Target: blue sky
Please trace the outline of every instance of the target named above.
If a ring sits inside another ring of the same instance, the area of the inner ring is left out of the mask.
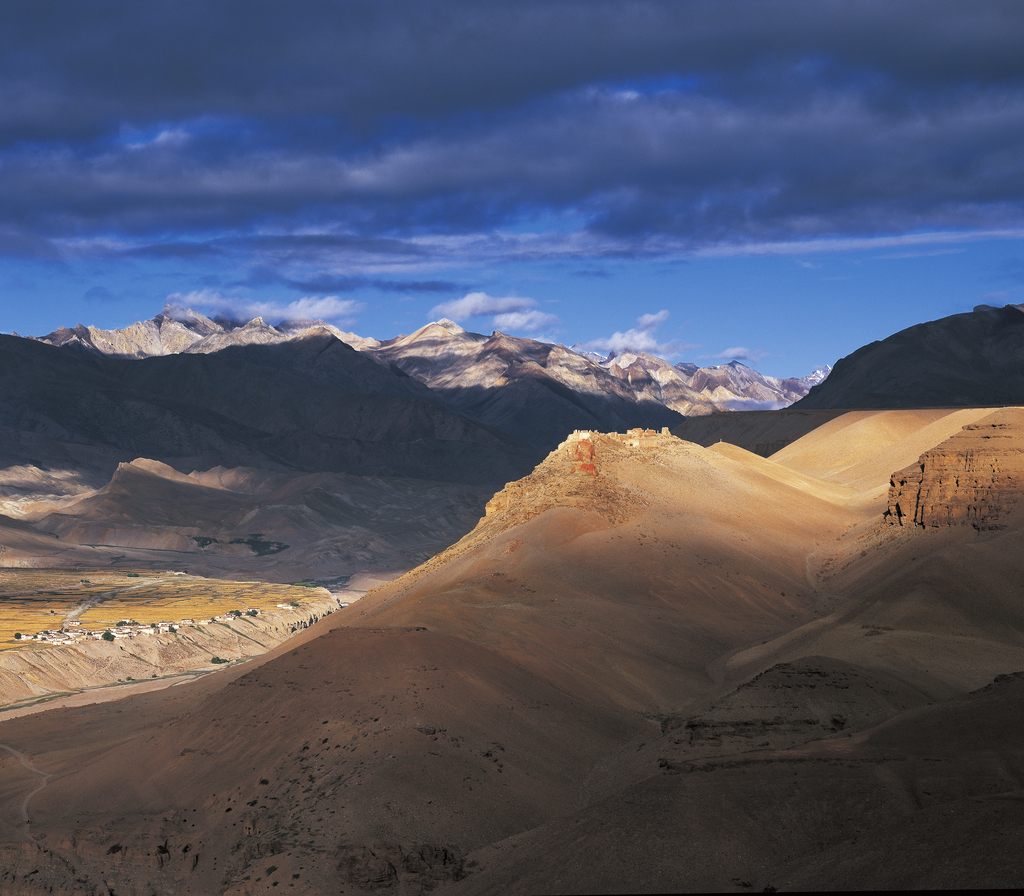
[[[704,364],[737,358],[776,376],[800,375],[907,326],[986,304],[1024,303],[1024,6],[1015,2],[603,2],[298,2],[42,3],[6,4],[0,59],[0,331],[37,335],[81,322],[111,329],[151,317],[168,301],[238,318],[321,317],[362,335],[388,338],[445,315],[478,332],[503,331],[607,351],[631,347]]]

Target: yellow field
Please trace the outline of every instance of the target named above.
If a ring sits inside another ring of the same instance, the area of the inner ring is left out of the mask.
[[[309,589],[290,585],[222,581],[193,576],[142,571],[13,569],[0,569],[0,650],[23,646],[41,647],[39,642],[15,640],[15,633],[30,635],[45,629],[60,628],[68,614],[87,601],[95,600],[96,604],[78,615],[82,630],[111,627],[123,619],[145,624],[164,621],[177,622],[185,618],[206,619],[235,610],[274,610],[278,603],[305,603],[309,596]]]

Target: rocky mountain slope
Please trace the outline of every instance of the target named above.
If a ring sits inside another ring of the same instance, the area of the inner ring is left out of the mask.
[[[0,336],[0,564],[13,565],[138,563],[201,570],[213,575],[261,575],[272,581],[304,579],[311,573],[328,577],[381,568],[405,569],[437,551],[470,528],[492,491],[531,468],[539,452],[446,407],[427,387],[351,348],[328,333],[317,331],[276,344],[232,346],[210,354],[179,354],[136,360],[63,349],[16,337]],[[228,545],[254,535],[289,547],[271,555]]]
[[[1010,305],[1000,308],[979,305],[974,311],[920,324],[863,347],[836,362],[833,372],[795,405],[798,409],[853,408],[889,408],[998,406],[1024,403],[1024,312],[1020,306]]]
[[[260,316],[247,322],[208,318],[195,310],[167,304],[163,311],[150,320],[135,323],[119,330],[107,330],[80,324],[72,328],[62,327],[36,340],[50,344],[120,358],[142,358],[183,353],[210,353],[234,345],[273,344],[316,331],[326,332],[350,344],[360,339],[352,334],[347,334],[320,320],[285,322],[276,327],[266,324]]]
[[[44,434],[55,441],[117,449],[134,457],[147,457],[186,466],[196,460],[206,464],[415,477],[453,481],[501,481],[523,467],[522,446],[449,409],[428,388],[376,362],[327,333],[317,331],[279,344],[234,346],[208,354],[180,354],[136,360],[63,350],[17,337],[0,336],[0,425],[14,431]]]
[[[735,360],[723,365],[708,367],[699,367],[692,363],[684,362],[673,365],[652,355],[636,352],[622,352],[601,360],[600,364],[641,394],[648,394],[675,410],[689,417],[702,416],[729,410],[766,410],[786,407],[806,395],[810,388],[826,379],[831,368],[821,368],[804,377],[782,379],[766,376]]]
[[[0,882],[12,895],[53,891],[256,894],[282,887],[295,892],[479,893],[748,891],[768,888],[975,887],[1011,885],[1019,875],[1024,741],[1018,709],[1024,683],[1024,613],[1017,599],[1024,534],[1024,507],[1007,511],[1001,529],[892,527],[884,521],[890,475],[993,412],[977,410],[863,411],[835,417],[767,460],[725,443],[705,448],[656,433],[574,435],[527,476],[497,493],[477,527],[454,546],[252,663],[191,685],[110,704],[0,721],[0,767]],[[1013,439],[1024,422],[1019,409],[998,420]]]
[[[513,337],[495,331],[490,337],[468,332],[451,321],[443,320],[367,350],[425,384],[460,411],[507,433],[517,433],[549,450],[573,430],[596,428],[608,431],[623,431],[637,426],[659,428],[678,424],[682,418],[655,396],[647,394],[583,356],[558,345]]]

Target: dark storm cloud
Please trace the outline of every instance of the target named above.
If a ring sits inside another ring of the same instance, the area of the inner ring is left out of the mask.
[[[9,3],[0,35],[0,228],[21,239],[120,235],[152,254],[230,246],[285,261],[325,264],[342,257],[406,259],[502,251],[492,231],[562,215],[591,242],[565,241],[567,254],[644,251],[661,244],[679,247],[935,229],[1018,227],[1024,214],[1024,8],[1017,2],[606,2],[464,3]]]

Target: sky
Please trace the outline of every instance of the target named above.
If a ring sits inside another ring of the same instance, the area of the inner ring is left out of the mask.
[[[913,324],[991,304],[1024,303],[1024,3],[1010,2],[751,0],[436,2],[425,0],[65,2],[6,0],[0,38],[0,331],[36,335],[79,323],[110,329],[153,317],[168,303],[237,319],[324,319],[358,335],[387,339],[445,316],[478,333],[503,332],[605,352],[633,349],[706,365],[737,359],[773,376],[799,376]]]

